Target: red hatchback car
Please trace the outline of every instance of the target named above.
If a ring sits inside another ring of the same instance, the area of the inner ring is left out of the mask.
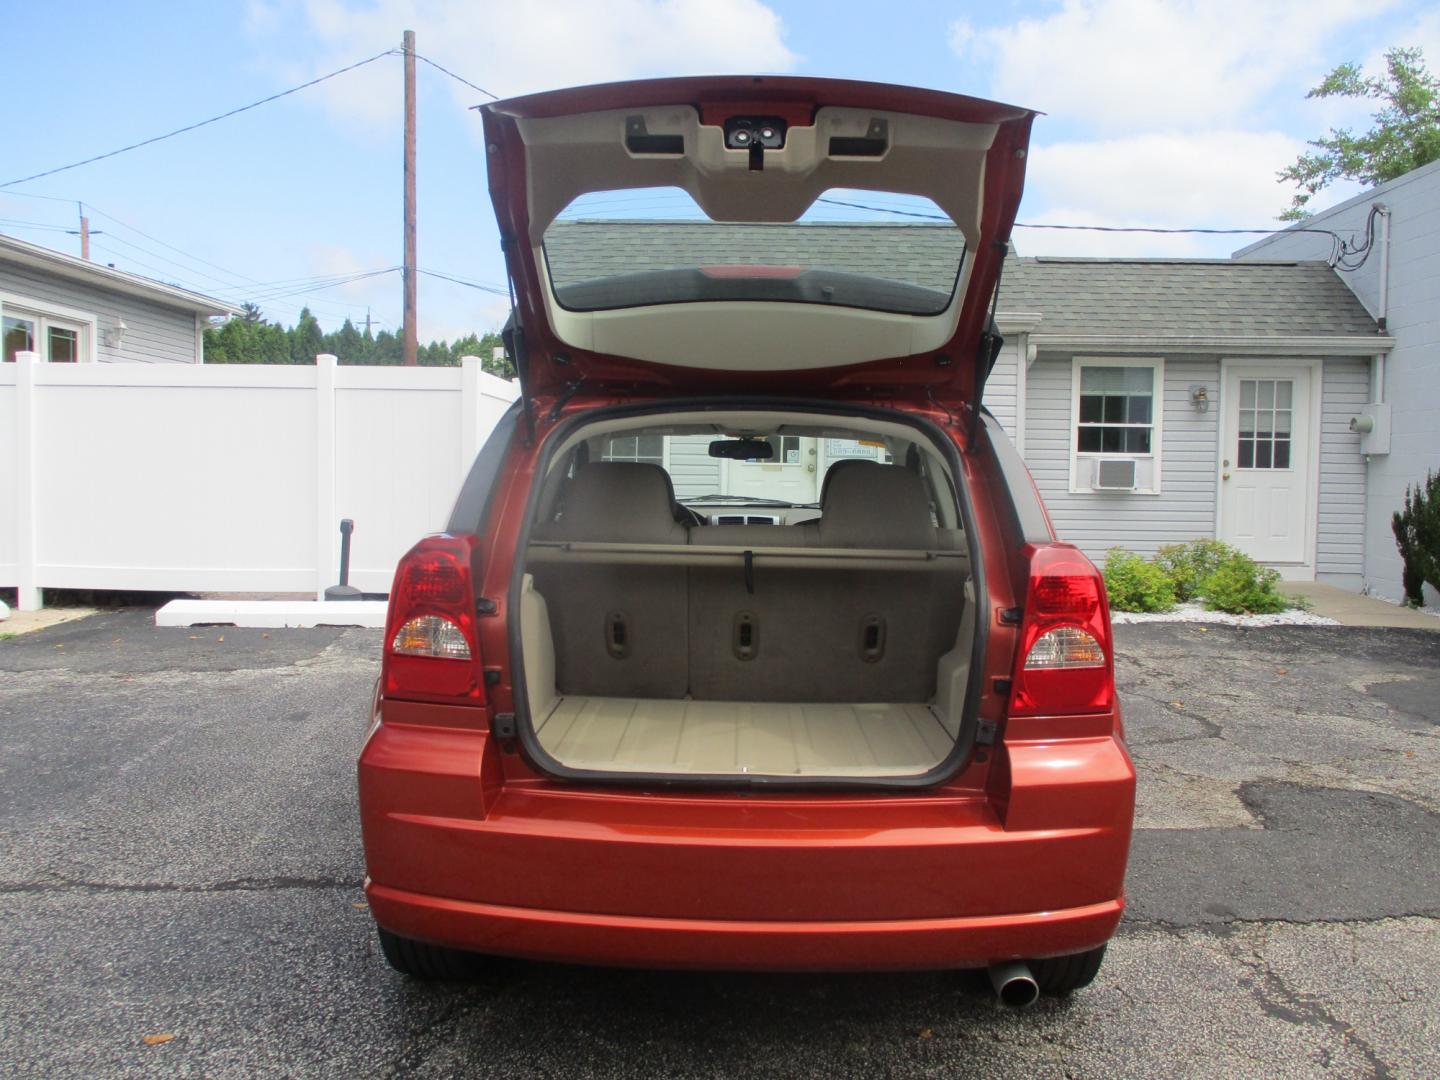
[[[507,338],[523,391],[474,462],[444,534],[423,538],[399,565],[390,599],[382,674],[358,771],[369,895],[386,959],[413,976],[459,975],[480,954],[643,967],[819,971],[988,967],[1005,1001],[1088,984],[1121,917],[1136,784],[1114,689],[1109,611],[1101,576],[1078,550],[1057,541],[1023,461],[980,401],[1001,344],[991,315],[1021,189],[1033,112],[929,90],[821,79],[729,77],[657,80],[568,90],[499,102],[483,110],[489,182],[515,297]]]

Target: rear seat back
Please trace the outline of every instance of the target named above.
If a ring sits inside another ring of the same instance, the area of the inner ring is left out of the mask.
[[[605,696],[681,698],[687,690],[688,612],[686,568],[638,565],[551,565],[534,567],[535,589],[547,599],[555,648],[557,689],[561,692]],[[569,541],[686,544],[688,530],[674,519],[673,490],[667,473],[656,464],[594,461],[581,466],[565,493],[559,519],[536,527],[536,539]]]
[[[962,610],[964,575],[953,560],[940,560],[921,569],[780,569],[760,560],[755,562],[748,577],[733,567],[692,567],[689,576],[689,663],[691,692],[696,698],[717,700],[921,702],[933,697],[939,657],[953,647]],[[739,543],[751,549],[769,545],[768,533],[796,533],[786,546],[877,549],[936,550],[941,545],[922,478],[903,467],[856,462],[828,475],[823,515],[816,527],[720,527],[692,530],[692,542]]]

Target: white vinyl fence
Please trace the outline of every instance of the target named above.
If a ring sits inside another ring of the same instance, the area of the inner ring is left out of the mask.
[[[319,356],[316,366],[44,364],[22,352],[17,363],[0,365],[0,587],[17,587],[20,609],[38,608],[41,588],[235,592],[317,592],[338,581],[340,518],[354,519],[350,582],[367,592],[388,592],[397,560],[419,536],[442,528],[468,466],[497,420],[518,394],[515,385],[482,371],[479,358],[466,357],[461,368],[340,367],[333,356]]]

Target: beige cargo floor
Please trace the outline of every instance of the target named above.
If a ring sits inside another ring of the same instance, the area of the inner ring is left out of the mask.
[[[696,701],[563,696],[558,698],[536,731],[542,746],[564,766],[583,769],[681,774],[734,774],[855,776],[920,774],[940,763],[954,743],[932,709],[924,704],[830,704]]]

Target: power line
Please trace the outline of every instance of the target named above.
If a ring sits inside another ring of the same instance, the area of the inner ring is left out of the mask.
[[[104,153],[69,164],[53,168],[0,184],[0,189],[42,178],[112,157],[186,133],[245,112],[314,86],[392,54],[397,50],[388,49],[371,57],[356,62],[299,85],[213,117]]]
[[[500,100],[499,96],[445,68],[438,63],[418,53],[414,53],[415,58],[427,64],[459,82],[487,96],[493,100]]]
[[[459,277],[423,268],[417,268],[419,273],[495,295],[509,297],[509,290],[498,286],[466,280]]]

